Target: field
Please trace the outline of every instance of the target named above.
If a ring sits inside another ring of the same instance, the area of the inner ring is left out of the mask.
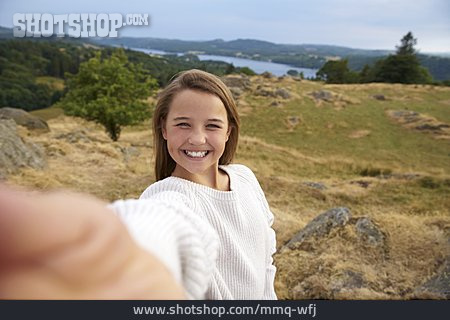
[[[235,162],[245,164],[255,171],[275,216],[278,250],[274,257],[277,268],[276,289],[279,299],[376,299],[449,298],[450,280],[444,274],[449,272],[450,262],[450,87],[389,84],[332,85],[289,78],[255,76],[251,78],[232,76],[242,122],[241,138]],[[7,177],[10,184],[36,187],[40,189],[67,188],[90,193],[107,200],[136,197],[153,181],[152,137],[149,120],[137,126],[125,128],[118,142],[111,142],[100,126],[82,120],[63,116],[60,110],[51,108],[34,112],[48,121],[51,131],[37,135],[20,127],[20,133],[25,139],[41,144],[46,152],[48,164],[45,170],[24,169]],[[312,235],[294,249],[284,248],[285,244],[319,214],[336,207],[347,207],[352,216],[346,225],[332,228],[324,235]],[[374,245],[358,233],[357,220],[364,217],[369,218],[384,240],[381,245]]]

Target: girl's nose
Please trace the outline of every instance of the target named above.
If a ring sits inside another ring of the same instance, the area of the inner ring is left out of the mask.
[[[201,145],[206,143],[206,137],[204,133],[200,131],[194,131],[196,132],[192,132],[188,139],[188,142],[193,145]]]

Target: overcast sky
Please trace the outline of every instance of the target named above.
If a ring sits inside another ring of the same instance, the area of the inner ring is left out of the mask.
[[[418,42],[417,48],[422,52],[450,52],[450,0],[274,0],[125,0],[121,1],[103,0],[74,0],[70,1],[40,0],[0,0],[0,26],[12,27],[12,17],[14,13],[49,13],[53,14],[72,13],[148,13],[150,17],[150,27],[124,27],[119,31],[120,36],[136,36],[191,40],[208,40],[220,38],[225,40],[242,39],[257,39],[280,43],[303,44],[327,44],[366,49],[394,49],[401,39],[408,31],[412,31]]]

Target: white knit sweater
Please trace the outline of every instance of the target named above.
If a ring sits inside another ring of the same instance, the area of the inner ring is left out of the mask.
[[[273,217],[263,192],[253,172],[244,165],[219,166],[230,176],[230,191],[221,191],[177,177],[168,177],[149,186],[138,200],[117,201],[112,206],[126,225],[129,231],[139,244],[154,254],[163,261],[183,287],[190,298],[197,299],[276,299],[274,288],[274,278],[276,269],[273,263],[272,256],[276,250],[275,231],[271,228]]]

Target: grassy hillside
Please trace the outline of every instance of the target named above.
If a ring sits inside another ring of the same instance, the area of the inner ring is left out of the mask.
[[[238,106],[242,119],[242,134],[235,162],[246,164],[254,170],[265,192],[276,219],[275,224],[279,252],[274,256],[277,267],[276,290],[281,299],[325,298],[338,299],[379,299],[444,298],[440,292],[425,293],[418,288],[448,266],[450,251],[450,134],[445,124],[450,124],[450,88],[425,86],[376,84],[358,85],[326,85],[314,82],[256,76],[248,79],[248,85],[239,90]],[[154,180],[150,121],[124,130],[119,142],[111,142],[99,126],[81,120],[57,115],[57,110],[50,110],[46,115],[52,132],[39,135],[30,134],[21,127],[21,133],[25,138],[42,144],[48,156],[48,169],[41,171],[25,169],[7,179],[10,183],[44,189],[64,187],[91,193],[108,200],[138,196]],[[336,229],[325,237],[310,239],[296,249],[282,250],[284,244],[319,214],[334,207],[346,207],[351,210],[352,218],[369,217],[387,238],[383,248],[373,247],[362,241],[352,223]],[[415,118],[408,114],[407,123],[390,116],[392,111],[416,111]],[[419,129],[410,126],[421,121],[429,125]],[[443,285],[449,286],[448,278]]]
[[[284,102],[278,107],[269,107],[275,99],[250,96],[248,100],[253,110],[244,119],[243,134],[263,139],[269,143],[287,147],[294,147],[309,155],[322,157],[339,157],[357,164],[364,164],[397,170],[434,172],[445,169],[447,173],[450,166],[448,149],[449,141],[444,139],[438,140],[427,134],[418,134],[414,131],[404,129],[386,116],[387,110],[410,110],[429,115],[448,123],[450,118],[449,89],[434,87],[373,84],[365,85],[322,85],[318,83],[304,81],[300,83],[293,81],[281,83],[276,80],[271,80],[271,87],[287,88],[297,96]],[[315,100],[310,93],[324,89],[333,95],[332,101]],[[299,117],[299,124],[292,130],[288,129],[286,122],[289,117]],[[359,131],[368,131],[365,136],[359,138],[351,137]],[[372,97],[378,94],[384,94],[386,101],[380,101]],[[266,119],[271,121],[245,121],[246,118]]]

